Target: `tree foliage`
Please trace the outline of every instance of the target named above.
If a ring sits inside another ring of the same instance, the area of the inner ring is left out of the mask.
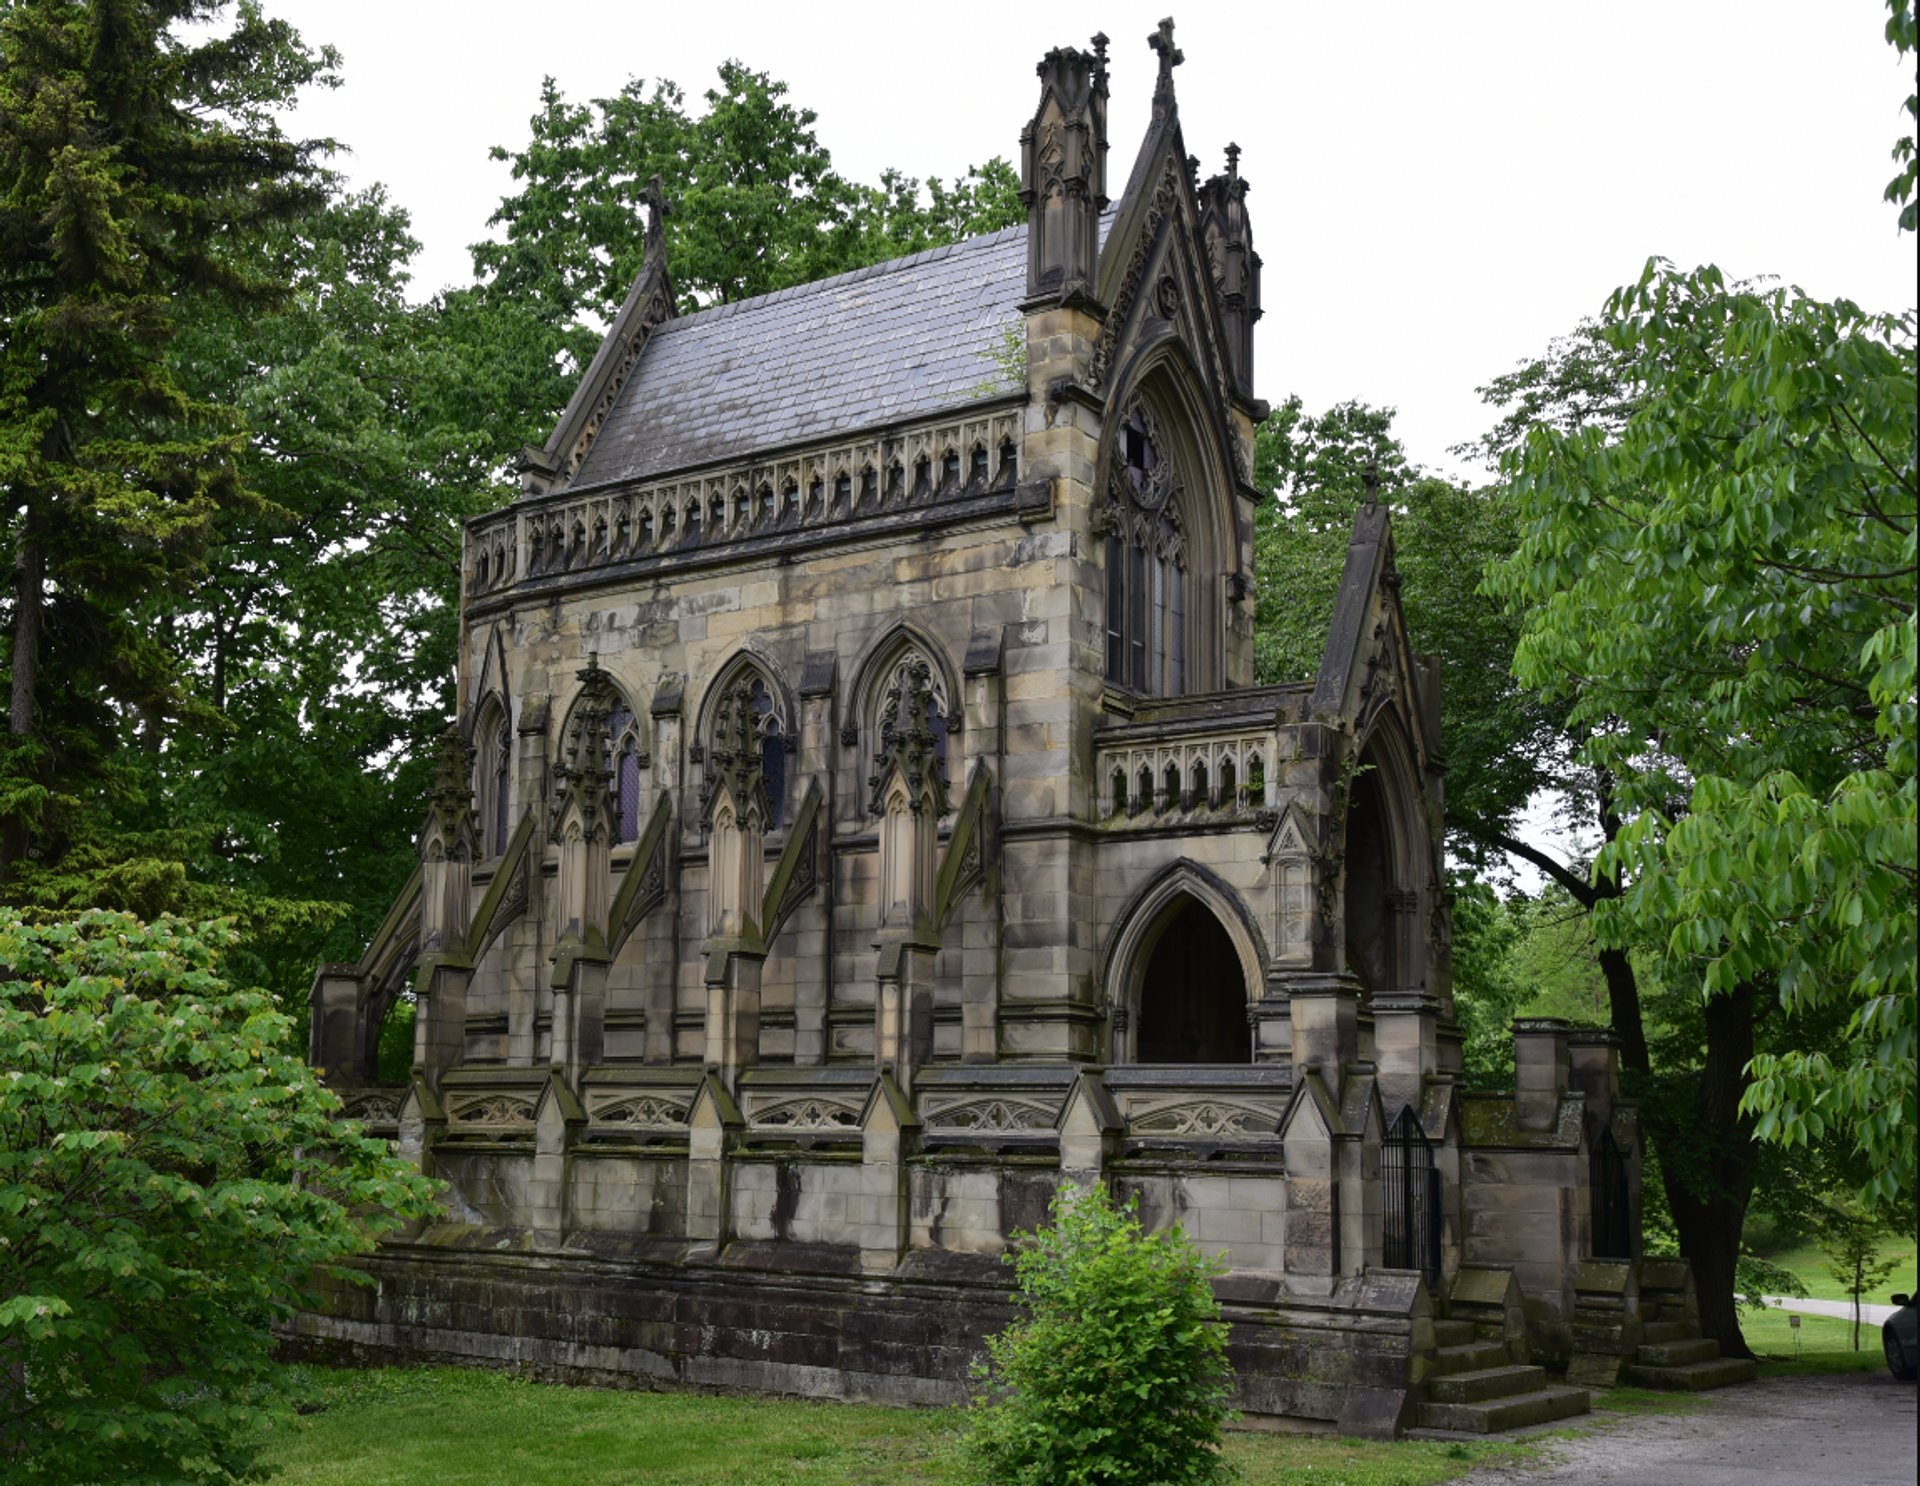
[[[971,1446],[990,1479],[1006,1486],[1070,1486],[1133,1481],[1193,1486],[1229,1478],[1219,1446],[1232,1390],[1224,1332],[1209,1280],[1221,1267],[1200,1254],[1178,1228],[1151,1235],[1141,1232],[1136,1205],[1118,1209],[1102,1187],[1081,1191],[1068,1187],[1054,1197],[1051,1226],[1024,1236],[1013,1258],[1025,1317],[989,1342],[988,1391],[974,1406]]]
[[[1611,300],[1597,336],[1623,358],[1633,406],[1618,430],[1537,428],[1506,465],[1525,525],[1522,543],[1495,586],[1527,613],[1516,669],[1522,680],[1565,698],[1587,735],[1582,755],[1616,781],[1624,826],[1597,866],[1623,889],[1605,920],[1614,940],[1647,935],[1710,996],[1773,996],[1789,1014],[1846,1005],[1854,1045],[1846,1058],[1792,1050],[1757,1055],[1741,1103],[1759,1138],[1803,1144],[1833,1126],[1849,1130],[1873,1166],[1867,1190],[1883,1202],[1913,1193],[1915,877],[1915,395],[1913,317],[1872,316],[1847,302],[1821,303],[1792,290],[1729,287],[1712,267],[1684,274],[1659,261]]]
[[[1014,171],[998,156],[949,184],[933,177],[923,198],[920,180],[890,168],[877,186],[848,181],[814,132],[815,113],[788,100],[786,83],[728,60],[704,98],[704,112],[689,112],[684,91],[671,80],[633,79],[614,96],[576,105],[548,77],[524,149],[493,148],[493,158],[509,163],[517,186],[490,221],[503,238],[474,247],[475,272],[493,293],[541,307],[564,336],[574,364],[582,366],[641,268],[646,221],[642,194],[657,175],[672,205],[665,224],[668,261],[684,309],[742,299],[1025,221]]]
[[[335,1121],[339,1103],[287,1045],[288,1020],[263,992],[231,988],[220,976],[220,958],[234,938],[227,926],[165,920],[148,927],[126,915],[98,912],[38,929],[3,909],[0,916],[0,1196],[0,1465],[11,1482],[247,1480],[257,1426],[281,1407],[282,1374],[272,1357],[269,1327],[300,1303],[308,1275],[368,1249],[381,1228],[431,1209],[430,1184],[389,1155],[386,1143]]]
[[[332,54],[309,52],[290,29],[244,3],[224,29],[225,0],[164,0],[144,5],[15,0],[0,12],[0,515],[13,577],[8,601],[9,734],[0,762],[0,872],[12,879],[88,834],[88,797],[125,791],[114,764],[114,716],[198,721],[162,636],[140,622],[140,610],[161,595],[180,595],[203,571],[221,517],[263,505],[238,470],[245,433],[232,405],[199,395],[171,358],[185,300],[216,301],[257,311],[282,299],[286,285],[244,254],[250,236],[313,205],[320,195],[318,144],[285,138],[276,119],[301,85],[331,80]]]

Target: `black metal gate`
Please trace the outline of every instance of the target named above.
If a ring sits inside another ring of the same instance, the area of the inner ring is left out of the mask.
[[[1382,1172],[1384,1191],[1384,1261],[1385,1267],[1422,1270],[1431,1286],[1439,1283],[1441,1263],[1441,1214],[1439,1173],[1433,1163],[1431,1147],[1410,1105],[1404,1107],[1385,1137],[1382,1152]]]
[[[1609,1127],[1603,1133],[1593,1152],[1591,1163],[1593,1258],[1632,1259],[1630,1197],[1626,1157]]]

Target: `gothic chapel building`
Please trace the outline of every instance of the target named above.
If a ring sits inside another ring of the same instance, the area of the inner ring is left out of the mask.
[[[1546,1383],[1540,1362],[1588,1381],[1702,1361],[1660,1352],[1688,1329],[1685,1269],[1639,1258],[1637,1132],[1608,1033],[1516,1023],[1517,1089],[1466,1094],[1450,985],[1438,683],[1405,632],[1387,511],[1359,510],[1318,676],[1295,686],[1253,684],[1254,338],[1262,284],[1236,148],[1203,180],[1181,134],[1171,22],[1156,31],[1152,119],[1122,190],[1108,192],[1108,42],[1048,53],[1021,152],[1025,225],[759,298],[677,315],[655,194],[642,274],[549,440],[525,453],[519,499],[466,528],[457,728],[443,741],[416,873],[361,961],[317,973],[312,1053],[348,1107],[446,1185],[444,1219],[385,1243],[368,1263],[378,1288],[343,1290],[297,1324],[306,1346],[526,1365],[557,1374],[907,1401],[959,1398],[984,1334],[1009,1317],[1003,1254],[1063,1181],[1104,1183],[1229,1262],[1220,1285],[1243,1408],[1384,1434],[1422,1422],[1490,1429],[1585,1409],[1585,1392]],[[404,1088],[377,1083],[379,1028],[402,996],[416,1004],[413,1074]]]

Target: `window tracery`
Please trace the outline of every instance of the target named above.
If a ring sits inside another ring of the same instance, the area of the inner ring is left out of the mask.
[[[728,784],[737,810],[746,811],[749,798],[764,787],[763,830],[776,830],[783,826],[790,738],[778,692],[756,666],[746,665],[722,683],[703,755],[707,767],[702,790],[702,810],[708,810],[723,779]]]
[[[897,771],[906,784],[910,809],[917,815],[931,802],[935,819],[948,813],[948,749],[952,718],[936,668],[918,651],[910,648],[891,666],[873,727],[879,743],[869,781],[871,814],[885,815],[888,784]]]
[[[484,704],[474,731],[475,745],[473,752],[474,791],[482,857],[496,857],[504,850],[508,835],[509,784],[512,755],[512,733],[505,707],[494,696]]]
[[[1121,422],[1110,458],[1107,498],[1098,515],[1098,528],[1106,534],[1106,676],[1111,681],[1147,695],[1179,695],[1185,691],[1187,676],[1187,543],[1179,481],[1150,412],[1136,402]]]

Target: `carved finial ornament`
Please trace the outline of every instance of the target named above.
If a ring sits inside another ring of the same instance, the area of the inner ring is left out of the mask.
[[[1174,105],[1173,69],[1184,61],[1184,53],[1174,44],[1174,20],[1170,17],[1162,19],[1156,31],[1148,36],[1148,46],[1158,54],[1159,69],[1152,107],[1152,116],[1155,123],[1163,121]]]
[[[558,827],[570,803],[578,802],[583,820],[590,832],[604,814],[611,815],[614,766],[609,721],[617,695],[612,676],[598,664],[597,650],[590,653],[587,665],[576,672],[582,690],[573,710],[562,759],[553,765],[554,793],[553,826]]]
[[[882,744],[874,756],[874,770],[869,779],[871,813],[884,814],[886,787],[896,767],[906,780],[912,812],[921,814],[930,793],[935,817],[946,815],[949,808],[947,780],[931,721],[935,700],[930,666],[917,656],[900,667],[878,719]]]
[[[773,821],[773,808],[764,773],[763,750],[766,741],[762,733],[751,680],[744,677],[728,687],[721,695],[712,734],[712,748],[706,752],[706,771],[702,789],[702,814],[709,817],[721,785],[725,783],[737,813],[743,818],[756,811],[762,830]]]
[[[458,725],[446,729],[435,741],[433,775],[428,797],[431,810],[438,814],[444,835],[451,839],[462,825],[470,822],[473,806],[473,796],[471,780],[475,749],[463,736]]]

